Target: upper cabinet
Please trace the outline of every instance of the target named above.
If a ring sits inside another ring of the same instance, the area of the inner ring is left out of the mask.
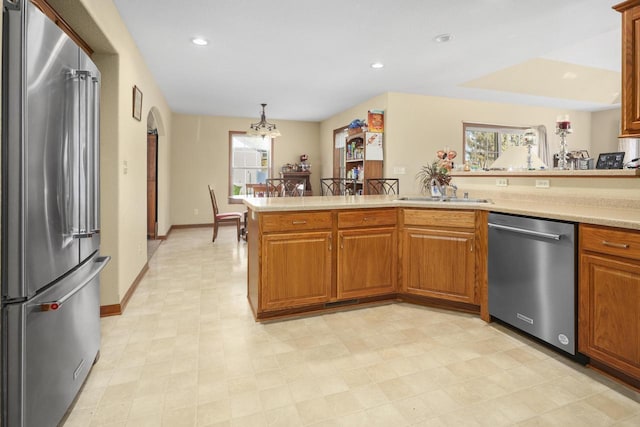
[[[640,0],[629,0],[612,7],[617,11],[622,13],[622,59],[621,136],[628,137],[640,137]]]

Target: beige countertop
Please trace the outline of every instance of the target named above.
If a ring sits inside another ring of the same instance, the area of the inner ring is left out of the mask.
[[[421,201],[398,200],[399,196],[395,195],[383,196],[374,195],[370,196],[322,196],[279,198],[250,198],[244,199],[244,204],[256,212],[271,212],[340,209],[350,209],[396,207],[410,207],[456,209],[479,209],[495,212],[517,214],[584,223],[640,230],[640,209],[581,205],[574,205],[535,201],[494,199],[489,203],[457,203]]]
[[[640,177],[640,169],[613,169],[605,170],[601,169],[581,170],[569,170],[545,169],[543,170],[491,170],[485,171],[481,170],[477,171],[462,171],[456,170],[451,172],[452,177],[529,177],[533,178],[538,177],[554,177],[577,178],[584,178],[588,177],[597,178],[636,178]]]

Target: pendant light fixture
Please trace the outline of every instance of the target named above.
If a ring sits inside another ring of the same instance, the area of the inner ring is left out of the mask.
[[[263,137],[263,138],[267,137],[274,138],[281,136],[281,135],[275,124],[269,123],[266,119],[265,111],[266,103],[264,103],[260,105],[262,106],[261,118],[259,122],[251,124],[248,132],[247,130],[247,135],[259,135]]]

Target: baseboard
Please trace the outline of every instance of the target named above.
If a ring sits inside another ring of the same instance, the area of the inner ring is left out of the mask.
[[[171,225],[166,235],[158,235],[155,237],[159,240],[167,240],[169,236],[174,229],[181,229],[200,228],[204,228],[208,227],[209,228],[213,227],[213,223],[202,223],[198,224],[185,224]],[[223,222],[218,225],[221,226],[235,226],[235,224],[230,222]]]
[[[175,229],[183,229],[196,228],[213,227],[213,223],[203,223],[199,224],[184,224],[172,225],[170,230]],[[220,224],[221,226],[224,224]]]
[[[142,279],[148,270],[149,268],[148,263],[145,264],[137,276],[121,301],[120,304],[105,305],[100,307],[100,317],[106,317],[120,315],[123,313],[130,299],[134,293]]]
[[[118,315],[122,314],[122,312],[120,304],[113,304],[111,305],[106,305],[100,306],[100,317],[106,317]]]

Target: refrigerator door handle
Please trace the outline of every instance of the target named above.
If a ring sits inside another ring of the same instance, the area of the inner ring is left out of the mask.
[[[4,4],[8,9],[19,10],[20,10],[20,0],[4,0]]]
[[[82,137],[77,131],[80,121],[78,117],[82,109],[82,95],[80,86],[84,75],[82,71],[74,69],[69,71],[69,78],[72,83],[71,99],[72,103],[71,108],[70,115],[72,122],[71,130],[69,133],[70,137],[67,143],[68,158],[67,163],[69,166],[65,170],[70,171],[77,170],[81,161],[80,157],[79,142]],[[67,195],[65,195],[65,200],[72,204],[65,212],[66,223],[70,223],[71,230],[70,235],[74,239],[82,237],[82,234],[86,233],[81,220],[80,204],[77,200],[77,194],[80,190],[80,185],[79,178],[75,173],[65,177]]]
[[[94,262],[98,264],[85,280],[62,297],[54,301],[45,302],[40,304],[41,311],[55,311],[59,309],[62,305],[91,282],[106,266],[111,259],[109,255],[96,258]]]
[[[100,148],[100,82],[98,77],[92,77],[93,89],[93,111],[94,115],[93,128],[94,132],[93,137],[95,142],[93,155],[94,167],[93,172],[94,186],[93,193],[94,197],[93,212],[93,225],[92,232],[96,233],[100,233]]]

